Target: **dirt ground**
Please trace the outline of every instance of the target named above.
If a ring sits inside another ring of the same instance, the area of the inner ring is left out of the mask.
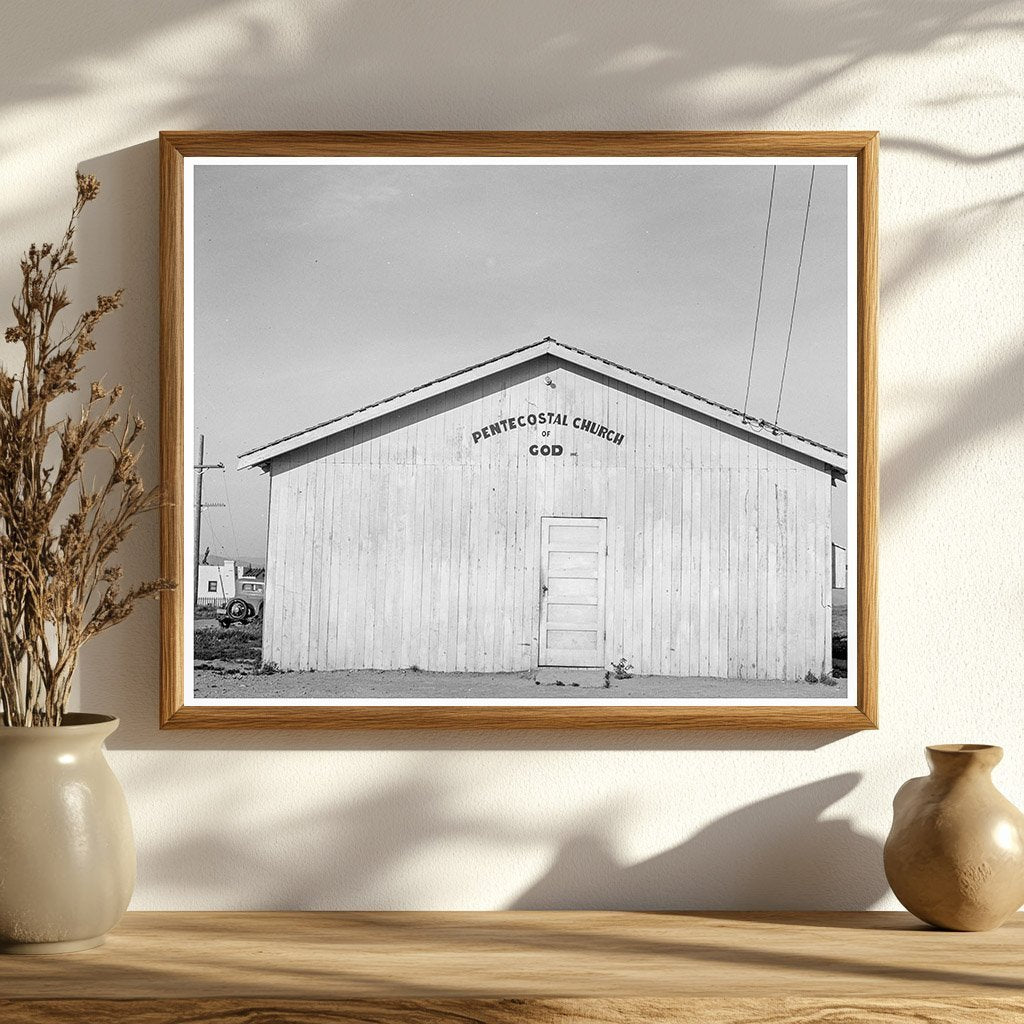
[[[569,699],[576,698],[623,700],[643,698],[668,698],[827,699],[840,699],[846,696],[846,680],[838,680],[835,686],[783,680],[775,681],[732,680],[651,676],[619,680],[611,678],[607,688],[599,681],[577,684],[535,680],[532,673],[504,673],[488,674],[424,672],[411,670],[348,670],[275,673],[271,675],[257,674],[251,665],[227,660],[196,663],[194,682],[196,698],[277,698],[300,699],[344,698],[453,698],[473,700],[483,698]]]

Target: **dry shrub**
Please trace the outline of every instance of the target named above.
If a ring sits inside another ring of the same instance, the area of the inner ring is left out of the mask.
[[[122,589],[123,569],[111,560],[139,516],[159,505],[158,489],[146,490],[137,470],[145,422],[129,407],[119,412],[124,388],[92,381],[80,414],[53,418],[52,403],[79,391],[84,356],[95,349],[94,330],[102,319],[121,306],[122,290],[101,297],[67,328],[59,316],[71,303],[59,275],[78,261],[72,248],[79,215],[100,190],[96,178],[78,173],[76,204],[61,242],[32,245],[21,261],[22,284],[12,304],[14,324],[5,330],[6,343],[23,347],[23,366],[17,375],[0,370],[0,697],[3,725],[58,725],[67,707],[75,665],[83,643],[129,616],[137,601],[173,585],[159,578]],[[84,467],[90,456],[107,460],[106,476],[86,482]]]

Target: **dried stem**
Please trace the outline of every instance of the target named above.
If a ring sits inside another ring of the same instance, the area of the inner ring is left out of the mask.
[[[5,331],[6,342],[24,348],[22,370],[15,376],[0,369],[0,706],[4,726],[58,725],[68,705],[74,671],[82,644],[128,616],[140,599],[172,586],[160,578],[121,591],[122,568],[110,562],[139,516],[160,504],[158,491],[145,489],[137,470],[144,422],[129,407],[123,416],[116,408],[124,392],[120,384],[108,392],[100,381],[93,381],[80,415],[49,422],[52,402],[78,391],[83,358],[96,347],[92,336],[98,322],[121,305],[122,290],[97,298],[96,306],[82,313],[67,332],[58,327],[58,316],[71,303],[59,274],[78,261],[72,248],[79,215],[100,190],[96,178],[78,173],[76,202],[61,242],[32,245],[21,261],[22,285],[11,306],[15,323]],[[84,484],[84,461],[94,453],[110,456],[110,473],[101,486]]]

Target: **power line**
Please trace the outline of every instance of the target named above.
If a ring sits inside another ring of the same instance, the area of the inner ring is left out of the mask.
[[[219,557],[224,557],[225,545],[221,540],[217,531],[213,524],[210,520],[206,520],[206,524],[212,539],[213,545],[222,555]]]
[[[226,472],[223,478],[225,497],[225,501],[234,547],[234,557],[239,558],[239,549],[232,511],[231,502],[228,484],[228,476]]]
[[[781,407],[781,402],[789,355],[795,315],[806,236],[810,210],[815,168],[812,163],[807,200],[796,278],[783,367],[780,382],[779,394],[774,425],[777,426]]]
[[[774,191],[776,179],[777,165],[773,165],[771,186],[763,247],[759,286],[748,374],[743,410],[743,417],[746,417],[750,391],[760,310],[762,300],[768,242],[772,212]]]

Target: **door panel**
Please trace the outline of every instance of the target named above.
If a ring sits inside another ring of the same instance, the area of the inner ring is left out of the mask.
[[[570,625],[594,629],[598,626],[597,615],[598,610],[596,605],[548,603],[548,623],[550,627]]]
[[[549,574],[554,577],[567,578],[596,579],[598,567],[598,556],[596,552],[570,552],[551,550],[548,563]]]
[[[565,602],[569,603],[580,602],[596,604],[598,595],[598,583],[597,579],[561,578],[548,576],[547,583],[549,590],[546,596],[549,601]]]
[[[548,638],[549,650],[586,652],[595,649],[597,644],[597,631],[585,631],[577,629],[569,630],[562,630],[548,629],[547,634]]]
[[[606,520],[601,518],[542,517],[541,569],[540,666],[599,667],[604,666],[605,613]]]
[[[549,541],[561,551],[587,551],[592,550],[593,542],[593,526],[565,526],[551,525],[549,529]]]

